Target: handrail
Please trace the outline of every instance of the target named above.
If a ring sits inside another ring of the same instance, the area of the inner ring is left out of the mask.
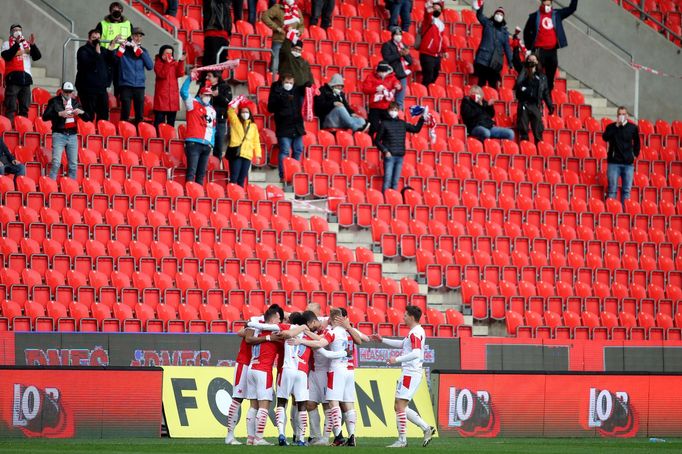
[[[46,1],[47,0],[37,0],[39,1],[45,6],[47,7],[67,21],[70,25],[70,32],[73,36],[75,33],[75,24],[73,20],[69,17],[65,15],[62,11]]]
[[[132,2],[137,2],[141,4],[145,9],[147,11],[151,13],[165,24],[169,25],[172,30],[172,34],[175,39],[179,38],[178,37],[178,30],[175,24],[167,19],[166,17],[155,10],[145,1],[141,0],[128,0],[132,7]]]
[[[223,53],[228,50],[246,51],[251,52],[264,52],[271,53],[272,51],[271,49],[263,48],[242,47],[232,46],[223,46],[219,48],[219,49],[216,55],[216,62],[220,61],[220,58]]]
[[[622,7],[624,3],[631,6],[635,8],[640,17],[641,20],[649,20],[658,26],[662,28],[664,32],[668,35],[668,38],[672,37],[679,41],[682,41],[682,36],[677,34],[669,27],[664,23],[660,22],[643,9],[644,1],[645,0],[641,0],[637,3],[630,0],[618,0],[619,5]]]

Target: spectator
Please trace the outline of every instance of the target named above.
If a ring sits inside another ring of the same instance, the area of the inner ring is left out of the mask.
[[[296,87],[311,87],[314,83],[314,79],[309,64],[302,56],[303,41],[298,39],[293,42],[286,38],[280,50],[280,60],[279,67],[283,73],[294,74],[294,82]]]
[[[503,68],[505,55],[510,68],[512,65],[512,53],[509,41],[510,35],[506,25],[504,8],[498,7],[491,18],[484,17],[482,2],[476,11],[477,19],[483,27],[482,39],[477,52],[474,63],[474,73],[478,78],[478,86],[483,86],[488,85],[493,88],[497,89],[501,79],[501,72]],[[474,9],[479,5],[474,1]]]
[[[167,7],[165,13],[165,15],[173,17],[177,17],[178,7],[178,0],[167,0]]]
[[[370,124],[370,134],[375,134],[378,130],[381,123],[387,114],[386,112],[390,103],[394,101],[396,91],[401,89],[401,85],[393,74],[393,70],[387,62],[381,61],[378,65],[375,73],[370,74],[363,82],[363,93],[370,96],[369,105],[368,120]]]
[[[242,20],[243,16],[243,0],[228,0],[228,9],[230,5],[230,3],[233,8],[233,14],[232,16],[233,22],[240,21]],[[255,25],[255,22],[251,25]]]
[[[392,39],[382,45],[381,51],[383,60],[387,62],[392,68],[395,75],[402,87],[396,92],[396,101],[402,110],[407,86],[407,78],[411,73],[410,67],[413,63],[413,59],[409,52],[409,48],[402,43],[402,31],[398,26],[391,29]]]
[[[323,86],[320,90],[320,94],[314,98],[314,111],[324,129],[331,129],[335,128],[367,131],[370,125],[366,120],[356,114],[348,103],[343,91],[344,85],[344,78],[339,74],[335,74],[328,83]]]
[[[424,20],[421,27],[421,40],[419,49],[420,53],[420,62],[422,70],[422,85],[427,86],[432,83],[435,83],[439,76],[442,56],[448,58],[443,52],[443,35],[445,28],[444,22],[441,18],[443,6],[441,0],[434,0],[426,3],[425,8]]]
[[[215,138],[216,111],[211,105],[213,92],[210,86],[206,85],[200,90],[199,96],[190,99],[189,91],[191,79],[187,78],[181,87],[181,95],[187,110],[187,125],[185,137],[185,150],[187,162],[186,182],[194,182],[203,185],[208,162]]]
[[[142,45],[144,33],[141,29],[135,28],[131,37],[122,43],[116,53],[120,60],[119,67],[119,76],[121,107],[121,120],[128,121],[130,116],[131,100],[134,106],[135,114],[135,125],[143,120],[144,109],[145,79],[146,79],[145,70],[152,70],[154,65],[148,52]]]
[[[25,39],[21,25],[15,24],[10,27],[10,38],[2,44],[1,56],[6,62],[4,75],[5,81],[5,98],[4,102],[5,114],[13,122],[15,115],[27,117],[31,101],[31,86],[33,82],[31,71],[31,60],[36,61],[41,58],[41,52],[35,44],[34,34],[30,35],[29,40]]]
[[[265,25],[273,30],[272,41],[272,60],[271,69],[274,79],[278,72],[279,66],[280,51],[286,38],[293,41],[303,36],[304,29],[303,14],[295,0],[283,0],[282,4],[275,4],[262,14],[261,19]]]
[[[68,177],[73,179],[77,178],[78,153],[77,118],[80,117],[86,121],[90,119],[82,108],[81,104],[73,95],[74,87],[72,83],[66,81],[62,87],[61,93],[50,99],[42,116],[43,121],[52,121],[52,159],[50,173],[50,178],[56,180],[62,161],[62,153],[66,150],[68,165]]]
[[[302,113],[302,107],[305,88],[295,86],[293,74],[283,73],[281,78],[271,86],[268,102],[268,111],[274,115],[279,148],[279,173],[280,179],[284,179],[283,166],[284,159],[290,156],[299,161],[303,150],[303,137],[306,133]]]
[[[312,11],[310,21],[310,25],[317,25],[321,18],[320,27],[326,30],[331,26],[332,16],[335,6],[335,0],[312,0]]]
[[[110,49],[101,46],[101,33],[93,29],[88,34],[88,42],[77,51],[77,72],[75,85],[85,112],[91,120],[109,120],[109,99],[107,89],[111,83],[111,66],[115,57],[111,50],[116,45],[114,41],[109,44]]]
[[[101,41],[107,44],[120,38],[124,39],[128,39],[132,34],[133,27],[131,23],[123,14],[123,7],[122,3],[115,1],[110,4],[109,9],[109,15],[104,18],[94,29],[100,33]],[[117,98],[120,94],[119,81],[119,61],[115,58],[110,65],[110,71],[112,75],[112,80],[114,88],[114,93]]]
[[[228,158],[230,165],[230,182],[244,187],[252,161],[260,159],[262,154],[259,133],[257,124],[253,120],[254,104],[243,97],[239,97],[231,102],[227,110],[228,119],[230,127],[230,143],[228,149]]]
[[[25,165],[19,162],[11,152],[0,136],[0,175],[4,175],[13,174],[17,176],[21,176],[25,175]]]
[[[229,85],[222,79],[220,71],[210,71],[205,74],[206,82],[211,89],[213,98],[211,103],[216,112],[216,130],[215,145],[213,149],[213,155],[219,159],[223,158],[225,151],[225,142],[227,131],[227,106],[232,100],[232,91]]]
[[[634,175],[634,160],[640,155],[640,138],[638,126],[629,122],[627,107],[619,106],[617,113],[617,121],[607,126],[603,134],[603,140],[609,144],[607,159],[607,170],[608,188],[607,197],[613,199],[617,197],[618,183],[619,177],[622,183],[621,194],[621,202],[624,206],[626,200],[630,198]]]
[[[411,16],[413,1],[411,0],[386,0],[386,7],[390,11],[389,28],[390,29],[398,26],[398,21],[400,18],[401,24],[401,29],[406,32],[409,31],[411,23]]]
[[[414,133],[419,133],[424,123],[424,119],[421,115],[417,124],[413,125],[399,118],[399,105],[395,102],[391,102],[388,109],[388,117],[381,123],[376,138],[376,145],[384,157],[384,171],[383,192],[390,188],[391,189],[397,190],[399,181],[401,175],[405,150],[405,140],[407,132]]]
[[[482,141],[492,138],[514,140],[514,133],[511,129],[496,127],[494,120],[495,112],[492,101],[486,101],[483,96],[483,90],[478,86],[473,86],[470,90],[470,96],[462,99],[460,110],[462,119],[467,128],[468,134]]]
[[[536,55],[532,54],[526,60],[525,67],[517,79],[515,87],[516,95],[518,102],[517,119],[519,135],[521,140],[528,140],[528,125],[531,125],[536,143],[542,140],[543,127],[542,118],[543,114],[542,101],[547,105],[550,116],[554,111],[554,107],[549,93],[547,79],[545,75],[538,69],[538,59]]]
[[[232,26],[232,21],[229,6],[229,0],[203,0],[203,17],[204,39],[204,55],[202,61],[204,65],[208,65],[220,63],[227,61],[227,51],[222,52],[219,59],[217,57],[222,47],[228,47]]]
[[[553,9],[551,0],[542,0],[539,10],[530,14],[524,28],[524,40],[528,49],[537,53],[539,62],[547,77],[549,92],[553,90],[555,77],[558,66],[558,56],[557,49],[567,47],[567,40],[563,25],[563,20],[572,15],[577,10],[578,0],[572,0],[567,8]]]
[[[162,45],[155,59],[154,70],[156,76],[155,85],[154,105],[155,115],[154,126],[158,128],[158,124],[165,123],[172,126],[175,126],[176,114],[180,109],[178,79],[185,75],[185,71],[184,62],[187,55],[183,54],[178,61],[174,59],[174,50],[172,46],[168,45]]]

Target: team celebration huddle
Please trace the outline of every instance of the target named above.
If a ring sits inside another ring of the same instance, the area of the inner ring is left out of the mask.
[[[254,317],[239,334],[243,338],[236,361],[232,398],[227,420],[228,431],[225,443],[232,445],[243,444],[235,438],[234,431],[240,417],[240,408],[245,399],[251,403],[246,413],[247,445],[272,445],[263,438],[272,402],[276,396],[275,422],[279,433],[278,442],[280,446],[288,445],[285,433],[287,420],[286,407],[291,397],[292,403],[290,415],[294,433],[293,444],[300,446],[313,445],[356,446],[355,427],[356,423],[355,400],[355,346],[370,341],[382,342],[391,347],[402,349],[400,356],[390,358],[388,365],[401,365],[402,373],[397,385],[395,397],[396,424],[398,432],[398,440],[388,447],[396,448],[407,447],[407,420],[417,425],[424,433],[422,445],[427,447],[436,431],[408,406],[420,385],[423,375],[423,361],[426,335],[420,324],[422,310],[415,306],[408,306],[403,319],[410,331],[403,340],[385,339],[378,335],[367,336],[351,326],[346,310],[342,308],[331,308],[328,317],[322,317],[319,305],[311,303],[305,312],[286,314],[279,305],[271,305],[261,317]],[[320,415],[319,404],[324,410],[324,427]],[[276,365],[277,377],[273,378],[273,369]]]

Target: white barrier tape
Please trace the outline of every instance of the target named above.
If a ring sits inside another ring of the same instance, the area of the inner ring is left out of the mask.
[[[663,77],[667,77],[671,78],[682,79],[682,76],[671,75],[661,71],[642,65],[635,63],[631,63],[631,67],[636,68],[634,69],[642,70],[649,73]]]

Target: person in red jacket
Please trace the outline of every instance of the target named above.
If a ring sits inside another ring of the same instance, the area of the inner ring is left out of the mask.
[[[443,35],[445,27],[442,17],[442,0],[432,0],[425,4],[425,10],[424,18],[421,29],[421,41],[419,49],[420,55],[420,62],[422,69],[422,85],[427,86],[436,81],[440,73],[441,59],[444,55],[444,39]]]
[[[155,116],[154,125],[157,129],[160,123],[165,123],[174,127],[177,113],[180,109],[179,92],[177,79],[185,75],[184,61],[186,56],[183,54],[178,61],[174,59],[174,50],[172,46],[166,45],[162,45],[155,60],[154,70],[156,77],[155,87],[154,106]]]
[[[381,61],[378,65],[375,73],[370,74],[363,82],[363,92],[369,96],[369,105],[368,120],[370,124],[370,135],[374,135],[379,129],[380,124],[387,115],[387,111],[389,106],[395,99],[396,92],[401,89],[401,85],[393,73],[392,67],[386,61]]]

